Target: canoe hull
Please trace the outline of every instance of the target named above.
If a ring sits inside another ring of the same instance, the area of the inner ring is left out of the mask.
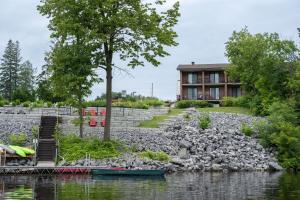
[[[136,170],[118,169],[92,169],[91,171],[92,175],[100,175],[117,176],[163,176],[165,172],[163,171],[165,170]]]

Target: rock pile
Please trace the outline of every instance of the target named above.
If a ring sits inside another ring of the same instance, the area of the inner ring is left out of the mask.
[[[135,148],[140,151],[146,150],[159,151],[163,151],[170,155],[171,159],[168,163],[143,159],[136,155],[132,154],[126,154],[119,158],[99,161],[92,161],[88,165],[84,159],[70,164],[75,165],[118,166],[130,168],[145,168],[149,169],[163,168],[171,172],[180,171],[241,171],[264,170],[280,170],[282,169],[277,163],[274,152],[264,149],[255,138],[245,136],[241,131],[241,124],[246,123],[252,126],[255,121],[262,119],[245,115],[221,113],[208,113],[211,120],[210,128],[204,130],[198,127],[198,119],[201,114],[192,109],[188,111],[189,117],[179,116],[163,127],[159,129],[137,129],[130,131],[125,134],[119,133],[113,133],[113,136],[121,140],[128,145]]]

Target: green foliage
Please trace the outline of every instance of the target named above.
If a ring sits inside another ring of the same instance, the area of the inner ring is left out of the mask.
[[[185,108],[194,107],[199,108],[208,107],[212,107],[212,104],[206,101],[196,100],[181,100],[176,102],[176,107],[179,108]]]
[[[168,113],[164,115],[154,116],[151,120],[147,120],[143,121],[139,124],[139,127],[148,128],[158,128],[160,123],[164,121],[170,117],[173,116],[179,115],[184,110],[180,109],[170,109]]]
[[[210,115],[202,115],[199,119],[199,127],[203,129],[207,129],[209,126],[211,122],[211,120],[209,116]]]
[[[133,99],[129,99],[125,98],[127,99],[122,99],[118,101],[113,102],[112,105],[114,107],[134,108],[141,109],[147,109],[151,106],[160,106],[164,104],[163,101],[162,101],[155,99],[145,99],[139,100]],[[106,106],[106,102],[105,100],[97,99],[99,100],[84,102],[84,107],[104,107]]]
[[[10,145],[24,146],[26,143],[27,139],[27,135],[23,133],[19,133],[21,134],[13,134],[9,135],[8,140]]]
[[[248,100],[246,96],[242,96],[240,97],[223,97],[221,104],[222,106],[227,107],[249,107],[248,102]]]
[[[158,152],[156,152],[148,150],[147,151],[141,152],[140,155],[141,157],[148,158],[152,160],[156,160],[164,162],[168,162],[170,159],[169,155],[164,152],[160,151]]]
[[[3,107],[5,105],[4,102],[5,101],[0,101],[0,107]]]
[[[241,132],[245,134],[245,135],[250,137],[251,136],[255,133],[254,132],[250,126],[248,124],[244,123],[243,123],[241,128]]]
[[[34,138],[38,138],[39,132],[39,126],[33,126],[31,129],[32,134]]]
[[[34,91],[30,91],[28,88],[22,87],[20,87],[16,89],[13,93],[13,95],[12,100],[16,101],[17,100],[21,102],[30,101],[34,101],[35,97],[34,95]]]
[[[31,103],[30,101],[27,101],[22,103],[23,107],[30,107]]]
[[[112,140],[110,141],[104,141],[97,138],[80,138],[79,136],[73,135],[69,135],[67,136],[60,136],[58,137],[59,141],[59,153],[65,160],[69,161],[73,161],[85,158],[86,154],[90,154],[91,158],[96,159],[102,159],[106,158],[117,157],[121,155],[126,149],[124,145],[117,141]]]
[[[299,50],[293,41],[285,40],[281,40],[277,33],[250,34],[247,29],[244,29],[239,32],[234,32],[226,44],[226,54],[231,64],[227,71],[230,77],[234,80],[239,80],[243,84],[251,111],[255,114],[264,115],[268,114],[268,109],[273,102],[290,98],[296,94],[292,92],[290,82],[294,79],[297,66],[297,60],[299,60]]]
[[[270,107],[269,111],[270,115],[267,122],[263,122],[255,126],[258,131],[260,140],[263,146],[268,147],[275,147],[278,152],[278,160],[284,167],[289,168],[300,169],[300,126],[298,126],[294,123],[297,116],[293,109],[293,105],[288,102],[274,102]]]
[[[184,116],[185,119],[189,120],[191,117],[189,113],[186,113]]]
[[[98,99],[100,100],[90,101],[84,102],[84,107],[105,107],[106,105],[106,104],[105,100]]]

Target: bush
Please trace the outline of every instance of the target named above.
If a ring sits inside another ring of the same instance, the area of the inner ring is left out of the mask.
[[[200,117],[199,120],[199,127],[203,129],[207,129],[209,127],[211,120],[209,116],[208,115],[204,115]]]
[[[84,102],[84,107],[105,107],[106,105],[106,101],[104,100],[96,100],[94,101],[90,101]]]
[[[30,101],[27,101],[22,104],[24,108],[25,107],[29,107],[31,104],[31,102]]]
[[[87,155],[85,154],[90,154],[91,158],[96,159],[101,159],[105,158],[116,157],[122,154],[122,152],[125,152],[126,150],[125,146],[119,142],[111,140],[112,141],[104,141],[94,137],[86,138],[80,138],[80,137],[73,134],[72,135],[64,136],[58,136],[59,142],[59,153],[65,160],[69,161],[73,161],[78,160],[83,158]]]
[[[3,107],[5,105],[3,101],[0,101],[0,107]]]
[[[39,126],[33,126],[31,129],[32,134],[34,138],[38,138],[39,132]]]
[[[198,100],[181,100],[176,102],[176,107],[179,108],[184,108],[195,107],[199,108],[208,107],[212,107],[212,104],[206,101]]]
[[[241,132],[245,134],[245,135],[250,137],[251,136],[252,136],[254,132],[250,126],[248,124],[244,123],[243,123],[241,128]]]
[[[47,107],[50,108],[54,105],[53,104],[52,102],[47,102]]]
[[[270,107],[268,111],[270,115],[267,122],[260,123],[259,125],[256,125],[259,135],[260,140],[263,146],[268,147],[275,147],[278,153],[277,157],[279,162],[281,163],[283,167],[287,168],[300,169],[300,126],[297,126],[295,122],[297,117],[296,113],[294,111],[293,105],[286,102],[274,102]]]
[[[248,100],[246,96],[242,96],[240,97],[224,97],[222,100],[221,105],[225,107],[249,107],[248,102]]]
[[[149,106],[157,107],[160,106],[164,105],[164,102],[157,99],[144,99],[146,100],[142,100],[142,102]]]
[[[9,140],[9,144],[11,145],[24,146],[26,143],[27,139],[27,135],[23,133],[19,133],[21,134],[11,134],[8,139]]]
[[[141,157],[148,158],[152,160],[156,160],[160,161],[165,162],[169,161],[170,159],[169,155],[164,152],[160,151],[159,152],[155,152],[148,150],[140,153]]]

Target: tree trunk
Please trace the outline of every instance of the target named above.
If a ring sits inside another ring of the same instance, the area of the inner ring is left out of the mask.
[[[106,82],[107,80],[106,87],[106,119],[105,117],[106,123],[104,129],[104,140],[106,141],[110,140],[110,135],[111,119],[112,101],[112,69],[111,65],[108,65],[106,71]]]
[[[83,138],[83,114],[82,110],[83,108],[82,103],[82,99],[80,99],[79,102],[79,106],[78,107],[79,111],[79,115],[80,127],[79,125],[80,138]]]

